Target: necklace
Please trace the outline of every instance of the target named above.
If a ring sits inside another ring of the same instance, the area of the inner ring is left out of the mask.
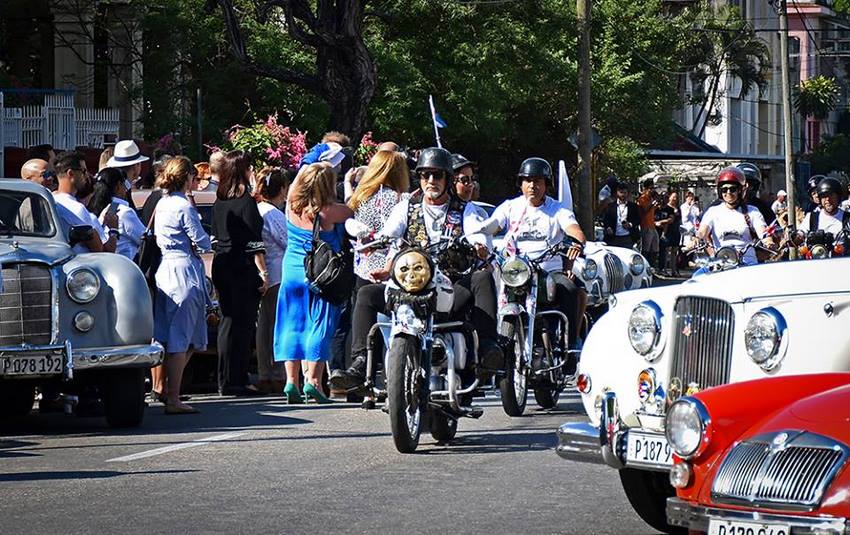
[[[441,231],[443,220],[445,217],[445,210],[447,207],[447,203],[438,207],[434,207],[424,202],[422,204],[423,209],[432,219],[431,229],[436,232]]]

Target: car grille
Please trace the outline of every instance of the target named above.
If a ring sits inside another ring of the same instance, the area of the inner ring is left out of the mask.
[[[2,282],[3,290],[0,294],[0,346],[14,346],[24,344],[50,344],[52,337],[52,281],[49,269],[45,267],[26,264],[5,265],[2,270]]]
[[[737,445],[731,450],[721,465],[712,487],[712,498],[720,502],[772,505],[778,508],[795,508],[810,509],[818,505],[827,486],[846,460],[848,452],[847,447],[829,438],[818,435],[795,431],[763,435]],[[777,445],[777,441],[790,436],[782,441],[782,445]]]
[[[730,305],[723,300],[703,297],[683,296],[677,300],[674,312],[673,345],[673,359],[671,378],[677,378],[681,383],[682,389],[686,392],[690,384],[695,384],[698,389],[724,384],[728,382],[731,364],[734,321],[734,313]]]
[[[616,255],[607,252],[604,257],[604,263],[607,279],[609,282],[609,288],[611,293],[622,291],[625,287],[623,264]]]

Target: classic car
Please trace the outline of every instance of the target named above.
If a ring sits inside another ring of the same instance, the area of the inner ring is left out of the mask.
[[[674,526],[715,535],[740,534],[789,535],[799,533],[850,534],[850,471],[847,467],[850,448],[850,373],[827,374],[768,378],[713,388],[679,400],[670,407],[666,419],[666,433],[676,460],[669,478],[678,494],[667,501],[668,523]]]
[[[160,363],[163,348],[152,340],[153,322],[150,298],[145,279],[136,265],[124,256],[105,253],[75,254],[69,242],[87,237],[92,229],[87,226],[73,227],[67,234],[60,224],[52,195],[43,187],[26,181],[0,179],[0,264],[2,268],[2,289],[0,293],[0,418],[6,420],[28,414],[32,410],[36,386],[51,386],[68,394],[90,387],[97,387],[103,400],[106,419],[111,426],[136,426],[142,422],[144,411],[144,369]]]
[[[609,311],[600,318],[585,340],[576,383],[590,422],[567,422],[559,428],[557,453],[565,459],[605,463],[617,469],[624,489],[637,513],[655,529],[666,530],[665,498],[674,495],[667,476],[673,462],[672,450],[664,434],[664,417],[670,404],[678,398],[713,386],[772,376],[850,370],[850,337],[846,328],[850,306],[850,285],[844,275],[850,268],[850,258],[764,264],[698,277],[682,284],[614,294]]]

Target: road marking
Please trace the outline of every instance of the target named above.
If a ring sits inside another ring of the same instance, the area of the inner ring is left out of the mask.
[[[107,460],[106,462],[126,462],[159,455],[175,451],[194,447],[216,442],[233,439],[246,434],[246,432],[235,432],[198,439],[191,442],[181,443],[158,448],[134,454]]]

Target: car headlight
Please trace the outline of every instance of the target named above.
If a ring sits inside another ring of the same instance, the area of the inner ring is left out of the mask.
[[[661,322],[663,315],[658,305],[651,301],[644,301],[634,308],[628,321],[628,335],[631,345],[636,352],[649,360],[654,359],[659,352],[659,343],[661,339]]]
[[[787,343],[787,323],[779,311],[772,307],[768,307],[757,312],[751,317],[745,329],[745,345],[748,356],[765,371],[769,371],[779,364],[784,354]]]
[[[83,304],[90,302],[96,298],[100,289],[100,280],[96,273],[87,268],[80,268],[71,272],[66,279],[66,288],[71,299],[78,303]]]
[[[392,267],[393,280],[405,291],[411,293],[415,293],[424,289],[431,280],[433,271],[429,257],[419,250],[413,249],[398,254],[393,262]]]
[[[635,277],[643,273],[645,269],[645,261],[641,255],[637,254],[633,255],[629,264],[629,270]]]
[[[594,260],[590,259],[586,259],[584,266],[582,270],[582,275],[583,279],[588,280],[592,280],[596,278],[598,270],[597,264]]]
[[[668,442],[675,453],[683,459],[689,459],[702,453],[710,442],[711,422],[709,414],[704,404],[698,399],[691,397],[685,397],[672,404],[666,415],[665,432]]]
[[[524,285],[529,280],[531,273],[529,265],[523,260],[518,258],[514,258],[504,263],[501,269],[501,278],[504,284],[510,287],[519,287]]]

